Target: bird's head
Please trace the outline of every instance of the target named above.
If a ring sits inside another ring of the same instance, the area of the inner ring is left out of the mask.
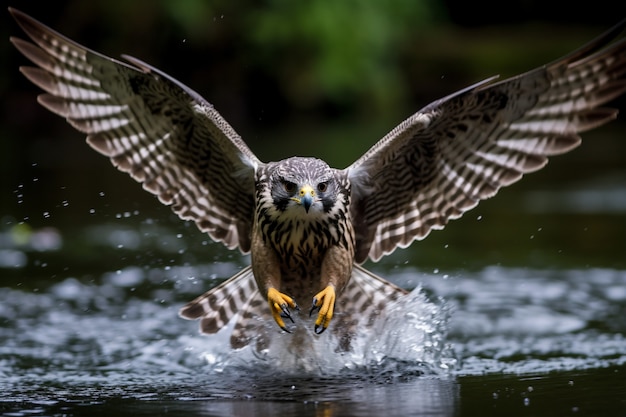
[[[294,157],[278,162],[270,178],[270,186],[271,194],[274,204],[278,211],[301,216],[328,212],[332,209],[338,199],[338,185],[333,170],[322,160],[311,158]]]

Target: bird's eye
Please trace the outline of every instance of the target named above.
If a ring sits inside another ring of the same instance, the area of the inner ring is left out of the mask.
[[[292,182],[288,181],[284,181],[283,184],[285,191],[289,193],[293,193],[294,192],[296,188],[296,184]]]
[[[326,191],[328,186],[327,182],[320,182],[317,187],[319,192],[324,192]]]

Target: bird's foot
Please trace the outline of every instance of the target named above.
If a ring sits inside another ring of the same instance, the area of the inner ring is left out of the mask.
[[[293,298],[281,293],[273,287],[268,290],[268,301],[272,315],[275,321],[281,329],[291,334],[290,330],[285,325],[283,318],[291,320],[292,323],[294,323],[291,313],[290,308],[298,310],[300,309]]]
[[[333,316],[336,294],[334,285],[330,284],[315,296],[314,297],[312,306],[309,315],[310,317],[314,312],[319,311],[318,317],[315,322],[314,330],[316,334],[321,334],[326,330]]]

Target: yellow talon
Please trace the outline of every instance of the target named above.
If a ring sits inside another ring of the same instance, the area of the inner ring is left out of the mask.
[[[292,323],[294,322],[290,312],[289,308],[299,309],[294,299],[293,298],[281,293],[274,288],[268,288],[268,301],[272,315],[272,316],[281,329],[289,333],[291,332],[286,327],[282,317],[290,319]]]
[[[313,304],[309,315],[312,315],[314,311],[319,310],[318,316],[315,322],[314,330],[316,334],[320,334],[326,330],[333,316],[336,296],[335,288],[334,285],[330,284],[323,290],[318,293],[313,299]]]

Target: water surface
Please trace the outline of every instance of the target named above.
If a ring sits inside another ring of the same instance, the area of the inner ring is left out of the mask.
[[[19,223],[3,229],[3,263],[17,262],[17,266],[5,267],[5,284],[0,293],[0,411],[7,416],[42,415],[277,415],[372,415],[622,415],[626,414],[626,272],[618,268],[578,267],[550,269],[491,265],[475,268],[420,269],[391,262],[373,266],[380,274],[413,292],[392,314],[379,335],[369,335],[369,345],[356,355],[330,355],[313,370],[276,364],[271,355],[263,358],[247,350],[231,351],[225,332],[209,337],[198,334],[197,324],[176,317],[180,305],[239,270],[247,261],[246,257],[226,256],[192,232],[188,241],[177,228],[146,218],[132,226],[121,220],[87,227],[73,237],[53,228],[21,231]],[[111,271],[103,265],[83,273],[79,257],[91,258],[92,252],[116,254],[129,265]],[[201,263],[194,253],[213,250],[225,261]],[[167,253],[180,264],[167,265]],[[187,248],[197,237],[199,249]],[[29,239],[17,242],[23,232]]]

